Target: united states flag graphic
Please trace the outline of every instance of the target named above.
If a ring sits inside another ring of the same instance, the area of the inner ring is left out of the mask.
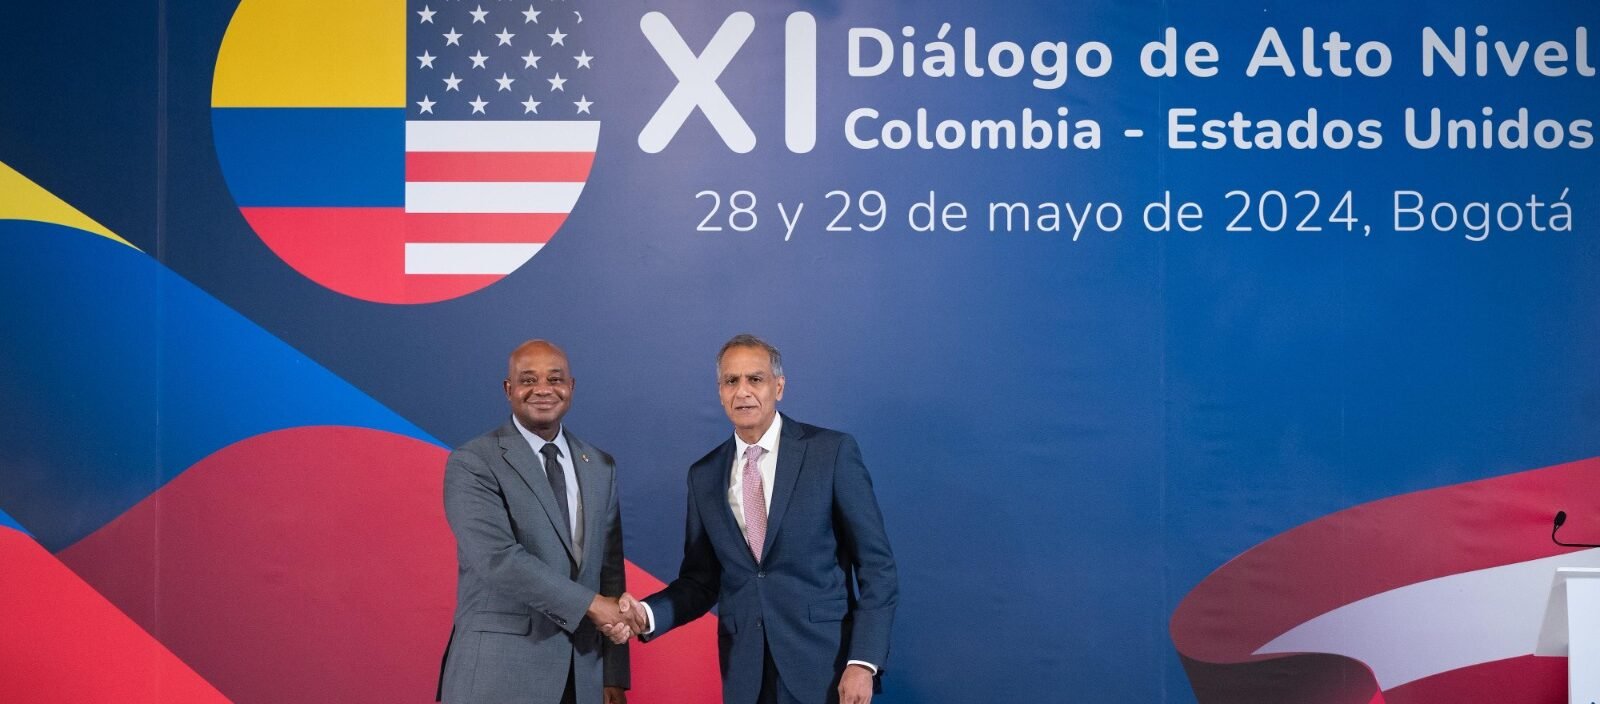
[[[600,128],[586,85],[596,59],[584,40],[582,11],[567,3],[512,7],[498,2],[488,6],[448,1],[411,3],[407,46],[412,57],[407,78],[409,101],[405,131],[405,212],[417,221],[408,227],[403,266],[407,275],[504,275],[518,268],[545,245],[574,207],[591,167]]]

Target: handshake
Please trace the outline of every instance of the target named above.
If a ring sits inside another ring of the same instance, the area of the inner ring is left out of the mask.
[[[586,613],[588,617],[604,635],[614,643],[621,644],[646,631],[648,624],[645,608],[632,594],[624,592],[618,599],[597,594]]]

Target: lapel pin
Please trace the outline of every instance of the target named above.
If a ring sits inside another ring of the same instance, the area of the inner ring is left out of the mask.
[[[584,462],[589,462],[589,458],[588,458],[586,453],[580,453],[580,459]]]

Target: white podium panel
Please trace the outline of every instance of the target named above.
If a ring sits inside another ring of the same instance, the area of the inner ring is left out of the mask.
[[[1535,652],[1539,656],[1566,656],[1568,660],[1569,704],[1600,704],[1600,568],[1561,567],[1556,570]]]

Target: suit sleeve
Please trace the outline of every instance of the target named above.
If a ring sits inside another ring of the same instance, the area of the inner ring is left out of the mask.
[[[698,510],[691,471],[688,489],[688,502],[683,560],[678,577],[659,592],[645,599],[654,618],[654,630],[640,639],[646,641],[659,637],[677,626],[685,624],[703,615],[716,603],[720,587],[721,567]]]
[[[864,464],[859,447],[853,437],[845,435],[841,441],[835,464],[834,513],[844,546],[854,568],[859,597],[852,613],[849,651],[846,659],[871,663],[882,673],[887,663],[893,618],[898,599],[898,582],[896,566],[870,476]]]
[[[528,551],[516,540],[498,482],[481,456],[468,450],[458,450],[450,455],[445,472],[444,499],[446,518],[457,541],[460,560],[465,567],[481,577],[498,593],[528,604],[568,632],[578,629],[596,593],[571,580],[567,569],[558,570]]]
[[[622,524],[620,514],[619,491],[613,466],[611,496],[607,510],[607,534],[601,574],[601,594],[614,597],[619,596],[626,590]],[[630,660],[628,644],[613,644],[607,639],[602,639],[604,666],[603,686],[627,688],[631,687]]]

